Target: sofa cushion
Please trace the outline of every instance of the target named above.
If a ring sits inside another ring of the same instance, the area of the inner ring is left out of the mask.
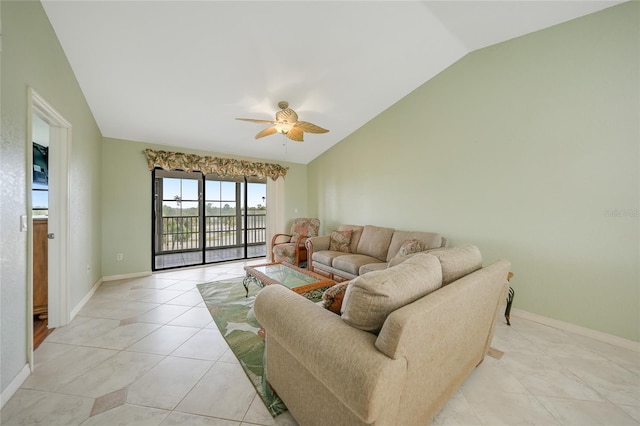
[[[388,262],[379,262],[375,263],[372,263],[366,264],[360,267],[358,275],[362,275],[366,273],[385,269],[388,267]]]
[[[275,262],[287,262],[291,264],[296,264],[295,257],[296,259],[296,243],[284,243],[273,246],[273,257]]]
[[[379,271],[374,271],[358,277],[352,280],[345,293],[342,308],[342,319],[350,325],[361,330],[377,333],[381,328],[387,316],[395,310],[418,299],[442,286],[442,272],[438,259],[433,255],[426,253],[419,253],[406,261],[394,267]]]
[[[345,281],[332,286],[326,290],[324,292],[322,296],[322,303],[323,307],[339,315],[341,314],[341,307],[346,289],[350,281]]]
[[[356,253],[367,255],[378,259],[382,261],[386,260],[387,253],[394,231],[392,228],[379,227],[370,225],[366,225],[363,230],[357,248]]]
[[[443,242],[441,236],[436,233],[416,231],[395,231],[393,234],[387,255],[387,261],[391,260],[392,258],[396,256],[402,244],[409,240],[418,240],[422,245],[424,250],[432,249],[441,247]]]
[[[361,237],[362,233],[364,227],[359,225],[350,225],[341,225],[338,227],[338,231],[345,231],[349,230],[353,231],[352,234],[350,246],[350,252],[356,253],[359,241]]]
[[[344,256],[346,254],[338,251],[323,250],[319,251],[314,251],[312,255],[312,262],[328,266],[332,265],[334,259],[340,256]]]
[[[464,244],[451,249],[436,250],[429,252],[437,258],[441,264],[443,284],[444,286],[460,278],[481,268],[482,266],[482,257],[480,251],[476,246],[469,244]]]
[[[373,257],[362,254],[344,254],[340,256],[334,258],[331,265],[336,269],[348,272],[358,276],[360,267],[367,264],[380,262],[381,261]]]
[[[330,235],[330,245],[329,250],[343,252],[347,253],[351,252],[350,245],[353,230],[346,230],[344,231],[333,231]]]

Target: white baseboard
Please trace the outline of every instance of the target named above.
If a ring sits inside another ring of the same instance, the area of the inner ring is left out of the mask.
[[[17,375],[0,395],[0,409],[4,407],[5,405],[23,384],[29,376],[31,372],[29,365],[30,364],[26,364]]]
[[[573,324],[547,317],[514,308],[511,310],[511,314],[515,316],[566,331],[614,345],[637,352],[640,352],[640,343],[617,336]]]
[[[70,313],[70,321],[74,321],[73,320],[78,313],[90,299],[101,284],[103,279],[99,279],[94,285],[91,289],[83,298],[72,310]]]
[[[151,271],[146,271],[142,272],[139,272],[135,273],[125,274],[106,276],[102,278],[102,282],[119,280],[136,278],[149,276],[153,275]]]

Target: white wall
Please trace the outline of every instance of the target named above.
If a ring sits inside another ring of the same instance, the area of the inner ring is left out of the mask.
[[[640,83],[639,3],[631,2],[469,54],[358,130],[308,165],[310,212],[317,212],[327,232],[342,223],[372,224],[403,229],[441,232],[453,245],[468,242],[479,245],[486,264],[502,257],[513,263],[516,308],[629,339],[640,341],[639,208]]]

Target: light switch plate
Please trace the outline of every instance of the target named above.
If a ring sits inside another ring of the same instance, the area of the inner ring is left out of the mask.
[[[20,218],[20,232],[26,232],[28,228],[27,221],[27,216],[25,215],[21,215]]]

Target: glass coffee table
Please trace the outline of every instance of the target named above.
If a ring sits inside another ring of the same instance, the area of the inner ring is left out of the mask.
[[[246,297],[248,297],[248,286],[252,282],[261,287],[273,284],[281,284],[299,294],[303,294],[333,286],[336,282],[320,275],[287,263],[266,263],[268,264],[254,265],[244,267],[246,275],[243,281],[243,285],[246,291]]]

